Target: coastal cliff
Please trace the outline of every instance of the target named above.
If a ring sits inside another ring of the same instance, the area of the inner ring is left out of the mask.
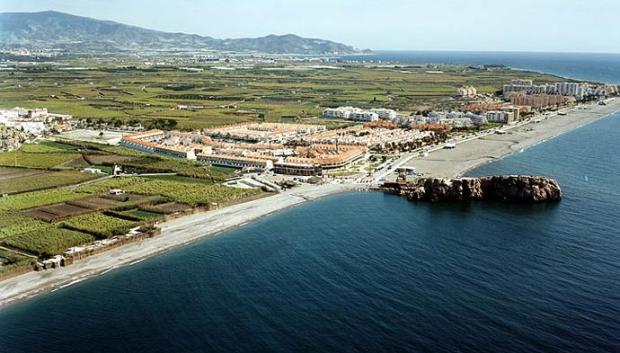
[[[478,201],[492,201],[524,203],[557,202],[562,198],[561,190],[557,182],[553,179],[541,176],[495,176],[471,178],[448,179],[438,178],[420,178],[413,181],[405,182],[384,183],[381,188],[382,190],[400,195],[412,201],[447,202]]]

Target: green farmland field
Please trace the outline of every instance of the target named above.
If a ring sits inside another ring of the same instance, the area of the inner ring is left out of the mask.
[[[251,120],[266,121],[297,121],[325,123],[323,119],[313,119],[326,107],[345,105],[352,105],[364,108],[383,107],[407,111],[426,109],[431,105],[448,106],[455,103],[450,99],[461,85],[473,85],[482,93],[494,93],[505,83],[514,78],[533,79],[540,83],[556,81],[556,76],[506,69],[487,70],[456,66],[430,66],[374,67],[358,65],[339,65],[335,68],[309,68],[297,63],[299,70],[268,64],[228,71],[216,70],[204,64],[202,72],[188,72],[172,66],[144,68],[139,62],[134,62],[135,67],[118,68],[116,64],[84,60],[80,65],[91,68],[83,70],[59,70],[49,66],[37,72],[27,71],[0,72],[1,106],[6,107],[22,106],[27,108],[47,107],[50,111],[71,114],[77,118],[127,121],[137,120],[148,126],[149,121],[160,118],[175,119],[181,129],[195,129]],[[193,110],[179,110],[178,105],[195,106]]]
[[[83,215],[70,218],[62,222],[60,226],[67,228],[91,234],[99,238],[108,238],[113,236],[125,234],[132,228],[139,225],[139,223],[130,221],[123,219],[105,215],[100,213],[92,213]]]

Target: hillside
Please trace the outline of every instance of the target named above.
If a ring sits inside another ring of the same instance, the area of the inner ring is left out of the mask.
[[[219,39],[191,34],[162,32],[114,22],[100,20],[52,11],[29,13],[0,13],[0,46],[57,49],[66,49],[72,51],[88,51],[103,52],[153,50],[215,50],[243,52],[250,51],[269,53],[318,55],[322,54],[352,54],[360,51],[350,46],[322,39],[303,38],[293,34],[283,35],[271,35],[259,38]]]

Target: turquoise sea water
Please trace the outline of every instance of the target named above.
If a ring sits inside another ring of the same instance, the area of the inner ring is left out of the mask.
[[[438,205],[410,203],[398,197],[376,193],[354,193],[332,196],[283,211],[222,235],[0,310],[0,352],[279,352],[620,352],[620,163],[620,113],[524,151],[471,171],[472,175],[524,173],[550,175],[559,180],[566,197],[557,205],[446,204]]]

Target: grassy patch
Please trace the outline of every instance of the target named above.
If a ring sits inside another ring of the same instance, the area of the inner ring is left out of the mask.
[[[8,152],[0,153],[0,166],[19,167],[44,169],[50,169],[81,158],[81,154],[74,153],[58,152],[30,153],[19,150],[19,151]]]
[[[9,247],[21,250],[37,256],[45,257],[63,253],[67,248],[92,242],[96,239],[90,235],[59,228],[54,225],[22,216],[13,214],[0,214],[0,244]]]
[[[134,209],[130,210],[121,212],[124,216],[125,215],[141,220],[153,220],[161,217],[161,214],[138,209]]]
[[[51,141],[44,141],[34,144],[26,144],[21,147],[20,151],[28,153],[56,153],[63,152],[74,153],[77,151],[77,147],[72,145]]]
[[[11,271],[18,268],[31,266],[30,265],[33,260],[32,258],[22,255],[14,251],[8,249],[4,249],[0,248],[0,275]]]
[[[47,257],[63,253],[68,248],[93,242],[95,238],[89,234],[63,229],[51,225],[43,231],[36,231],[24,233],[5,238],[1,241],[3,245],[11,247],[25,251],[41,257]]]
[[[74,184],[91,179],[96,178],[96,175],[73,171],[65,171],[47,172],[43,174],[24,176],[7,180],[3,180],[0,184],[0,194],[9,193],[16,193],[51,188],[66,185]]]
[[[21,210],[38,206],[49,205],[79,198],[86,195],[78,193],[77,192],[65,189],[54,189],[52,190],[41,191],[35,192],[31,192],[0,198],[0,210]]]
[[[88,233],[100,238],[108,238],[117,235],[127,234],[131,228],[140,225],[138,223],[98,213],[92,213],[70,218],[60,223],[61,227]]]
[[[165,172],[176,173],[182,176],[205,179],[215,182],[221,181],[234,175],[234,170],[225,168],[220,168],[216,169],[190,161],[178,159],[171,159],[154,155],[120,163],[127,169],[133,171],[158,173]]]

